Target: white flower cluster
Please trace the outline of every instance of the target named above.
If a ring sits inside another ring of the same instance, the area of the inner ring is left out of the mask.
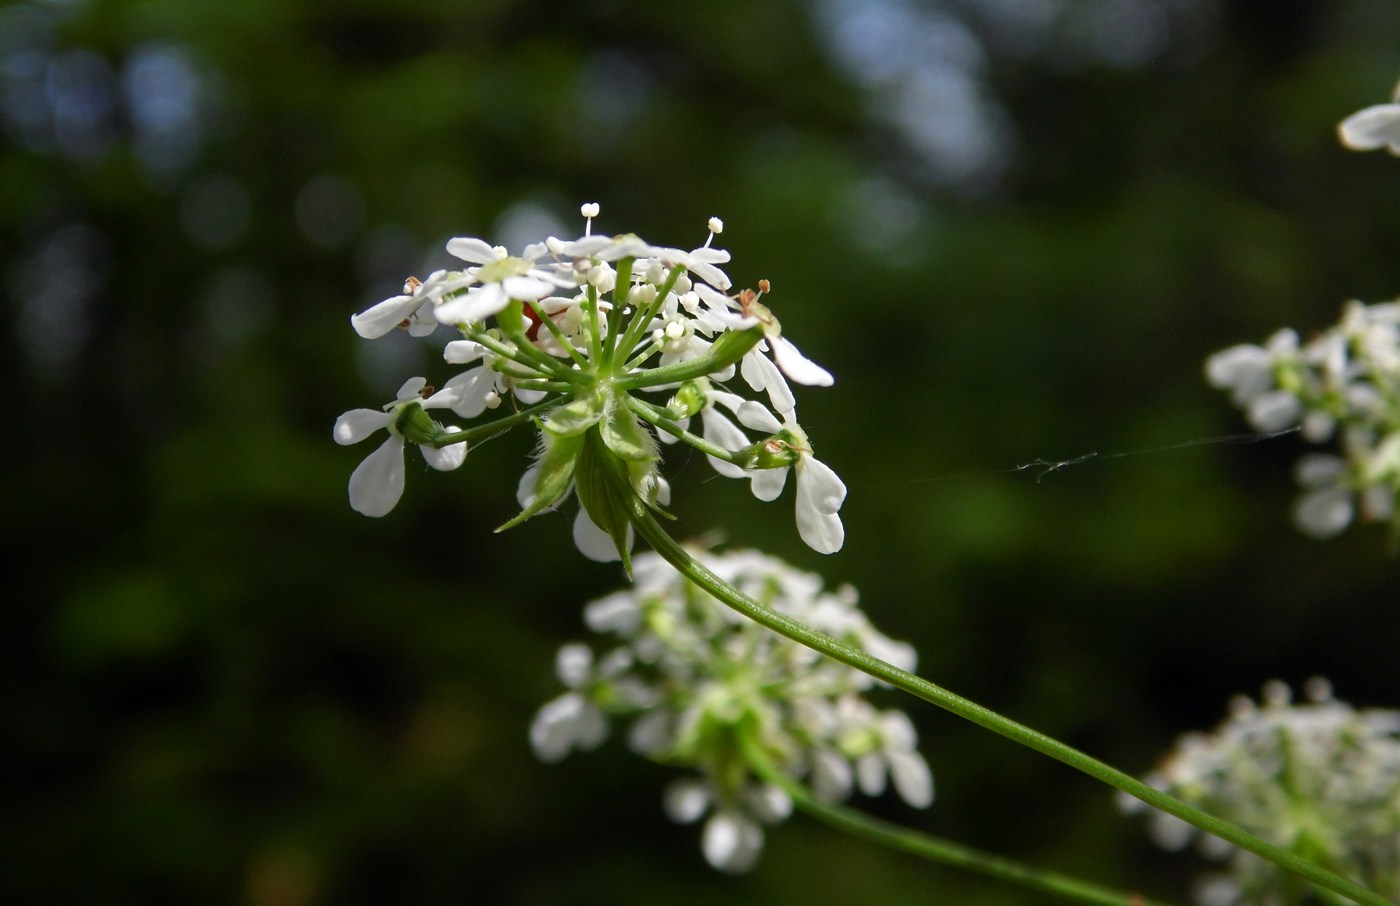
[[[776,764],[828,800],[845,800],[856,787],[868,795],[879,795],[889,782],[909,805],[926,808],[933,800],[932,774],[916,747],[916,731],[903,711],[878,709],[863,696],[875,683],[869,676],[824,657],[733,612],[688,581],[654,553],[636,557],[634,587],[587,604],[584,615],[589,629],[620,642],[598,658],[586,644],[568,644],[558,652],[557,676],[571,690],[542,707],[530,727],[530,741],[537,756],[548,763],[601,744],[607,733],[609,718],[630,718],[629,744],[635,751],[660,763],[695,768],[700,776],[674,782],[664,796],[667,813],[684,824],[710,813],[701,840],[706,860],[720,870],[740,873],[753,865],[763,844],[762,824],[783,820],[792,808],[785,793],[760,781],[743,755],[743,734],[754,734]],[[858,608],[854,589],[824,590],[821,578],[754,551],[732,551],[720,554],[696,553],[716,574],[773,609],[908,670],[916,666],[914,649],[880,634]]]
[[[1206,363],[1206,376],[1212,385],[1229,391],[1252,425],[1260,431],[1273,432],[1299,426],[1305,439],[1319,443],[1338,437],[1341,456],[1312,453],[1301,458],[1295,473],[1304,490],[1294,508],[1295,524],[1310,537],[1329,538],[1341,533],[1358,515],[1365,521],[1390,521],[1400,531],[1396,504],[1400,491],[1400,302],[1368,305],[1353,301],[1346,306],[1340,322],[1304,344],[1290,328],[1275,333],[1263,346],[1239,345],[1214,354]]]
[[[1370,106],[1348,117],[1338,127],[1339,138],[1344,146],[1353,150],[1366,151],[1386,148],[1391,154],[1400,156],[1400,84],[1396,84],[1391,103]]]
[[[454,238],[446,248],[469,266],[409,279],[402,292],[350,318],[359,335],[372,340],[398,329],[426,336],[440,324],[451,325],[464,337],[447,344],[443,357],[452,365],[470,366],[418,401],[419,378],[382,411],[360,409],[341,416],[333,435],[342,444],[357,442],[379,427],[389,430],[392,451],[375,453],[357,469],[350,487],[351,506],[369,516],[384,516],[403,492],[403,446],[405,439],[427,450],[459,450],[455,456],[429,462],[440,469],[461,465],[468,443],[531,421],[541,428],[540,456],[522,484],[523,519],[558,506],[577,487],[582,508],[575,535],[590,556],[625,554],[627,527],[604,503],[617,498],[585,486],[576,472],[580,457],[593,464],[599,455],[624,461],[633,492],[654,507],[667,503],[668,488],[656,468],[660,439],[692,444],[725,476],[750,478],[755,495],[767,501],[781,494],[789,468],[796,474],[796,521],[803,540],[823,554],[840,549],[845,536],[838,513],[847,490],[835,473],[812,455],[811,445],[796,420],[796,402],[788,382],[827,387],[833,377],[797,350],[761,299],[769,285],[729,295],[731,280],[720,268],[730,253],[710,246],[724,224],[712,217],[705,245],[688,251],[650,245],[634,235],[592,235],[598,205],[584,205],[585,236],[571,242],[552,238],[512,255],[477,238]],[[504,412],[486,425],[448,429],[421,414],[426,407],[447,410],[464,420]],[[737,374],[746,385],[767,396],[767,404],[721,388]],[[703,417],[703,436],[687,430],[694,415]]]
[[[1333,698],[1330,684],[1320,678],[1306,683],[1307,703],[1292,704],[1290,688],[1278,680],[1266,684],[1260,705],[1242,696],[1232,702],[1228,718],[1210,734],[1193,733],[1182,737],[1158,770],[1146,778],[1151,785],[1392,898],[1400,894],[1400,710],[1358,710]],[[1206,855],[1229,862],[1229,872],[1207,876],[1196,889],[1201,906],[1231,906],[1235,904],[1285,904],[1299,902],[1296,881],[1274,865],[1211,836],[1201,834],[1199,842]],[[1163,812],[1151,810],[1148,832],[1163,849],[1180,850],[1200,834],[1193,826]],[[1128,812],[1148,810],[1140,801],[1124,796],[1119,801]]]

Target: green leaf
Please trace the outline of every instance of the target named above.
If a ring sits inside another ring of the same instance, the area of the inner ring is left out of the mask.
[[[539,471],[533,498],[521,513],[494,531],[500,532],[516,526],[558,503],[568,491],[570,484],[574,479],[581,452],[585,445],[583,436],[579,435],[556,438],[543,434],[546,450],[539,462]]]

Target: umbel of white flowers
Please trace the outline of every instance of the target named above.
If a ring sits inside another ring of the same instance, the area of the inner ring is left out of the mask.
[[[1300,426],[1303,438],[1319,444],[1338,438],[1340,456],[1320,453],[1303,456],[1295,473],[1304,490],[1294,509],[1295,524],[1306,534],[1325,539],[1341,533],[1356,517],[1368,521],[1389,521],[1400,538],[1400,394],[1400,302],[1369,305],[1351,301],[1344,309],[1341,321],[1303,344],[1295,330],[1281,329],[1260,346],[1243,343],[1212,355],[1205,365],[1210,384],[1229,391],[1254,428],[1269,433]]]
[[[1294,704],[1288,686],[1276,680],[1265,685],[1261,705],[1241,696],[1232,701],[1228,717],[1212,732],[1186,734],[1148,780],[1152,785],[1391,898],[1400,897],[1400,710],[1359,710],[1334,699],[1329,682],[1315,678],[1304,685],[1308,702]],[[1197,838],[1206,855],[1229,862],[1227,871],[1205,877],[1197,886],[1197,901],[1204,906],[1300,903],[1305,892],[1294,878],[1270,863],[1212,837],[1163,812],[1150,811],[1148,833],[1161,847],[1178,851]],[[1148,811],[1148,807],[1129,796],[1119,800],[1127,812]]]
[[[502,529],[556,508],[575,492],[581,505],[573,534],[582,552],[596,559],[627,559],[632,535],[628,503],[635,498],[656,510],[669,503],[669,487],[659,471],[660,441],[696,447],[724,476],[748,478],[755,496],[770,501],[781,494],[789,471],[795,474],[797,527],[806,544],[825,554],[841,549],[845,534],[838,514],[847,490],[835,473],[813,455],[811,442],[799,424],[789,383],[830,386],[833,376],[798,352],[761,299],[769,284],[730,295],[731,280],[718,266],[729,261],[729,252],[710,246],[724,225],[712,217],[705,244],[689,251],[651,245],[634,235],[592,235],[596,203],[582,206],[585,236],[568,242],[553,237],[514,256],[477,238],[453,238],[446,249],[469,266],[409,279],[402,292],[350,318],[360,336],[373,340],[400,328],[420,337],[449,324],[463,337],[445,344],[444,359],[463,369],[435,390],[416,377],[383,410],[357,409],[340,416],[333,433],[338,444],[355,443],[384,428],[390,438],[357,468],[350,483],[350,505],[363,514],[382,517],[395,506],[403,491],[405,441],[419,445],[431,465],[444,470],[462,465],[469,444],[528,422],[539,429],[537,455],[519,484],[522,512]],[[427,415],[427,409],[445,410],[467,421],[489,414],[483,425],[445,427]],[[766,394],[766,403],[723,388],[737,376],[750,390]],[[702,423],[700,435],[688,430],[697,415]]]
[[[666,810],[674,820],[689,824],[708,814],[702,837],[703,856],[717,869],[740,873],[755,864],[763,842],[762,826],[785,819],[793,806],[784,792],[759,780],[744,754],[744,735],[751,734],[778,766],[828,800],[845,800],[856,787],[869,796],[881,793],[889,780],[908,805],[926,808],[933,800],[932,775],[916,746],[916,731],[903,711],[878,709],[864,697],[875,682],[863,673],[822,656],[735,613],[689,582],[656,554],[636,557],[633,587],[587,604],[583,615],[589,628],[613,643],[599,655],[581,642],[561,648],[555,670],[569,691],[542,707],[530,727],[530,742],[539,759],[554,763],[575,749],[593,749],[607,737],[610,718],[630,719],[629,744],[636,752],[663,764],[693,769],[698,775],[674,781],[663,796]],[[758,552],[739,550],[723,553],[695,552],[716,574],[771,608],[911,671],[916,659],[913,648],[880,634],[858,608],[855,589],[824,590],[821,578]]]

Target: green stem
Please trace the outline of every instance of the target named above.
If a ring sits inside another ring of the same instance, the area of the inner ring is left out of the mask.
[[[560,399],[550,399],[486,424],[464,429],[454,433],[442,433],[433,438],[430,445],[439,448],[458,443],[476,443],[505,432],[551,410],[560,404]]]
[[[628,408],[652,424],[705,454],[732,464],[740,468],[745,468],[751,457],[744,457],[737,453],[712,443],[682,428],[671,419],[664,409],[647,403],[630,395],[623,396],[626,401]]]
[[[1149,900],[1136,893],[1126,893],[1053,872],[1039,870],[1011,860],[874,818],[849,807],[819,800],[800,783],[776,767],[753,734],[745,733],[740,737],[744,753],[753,770],[766,781],[782,789],[800,810],[822,822],[858,837],[935,862],[961,868],[1040,891],[1084,902],[1114,906],[1165,906],[1158,901]]]
[[[588,367],[588,360],[582,356],[569,340],[562,332],[552,318],[544,312],[542,306],[534,302],[529,302],[530,306],[535,316],[574,362],[582,368]]]
[[[676,265],[670,270],[664,283],[657,288],[657,295],[646,309],[638,308],[628,325],[618,346],[624,355],[630,355],[640,341],[646,327],[662,308],[666,295],[672,291],[678,278],[684,270],[684,265]],[[615,373],[624,374],[631,370],[635,356],[625,367]]]
[[[1360,885],[1176,799],[1080,751],[866,653],[838,641],[780,613],[768,609],[700,564],[656,522],[641,499],[629,498],[629,515],[638,533],[679,572],[736,611],[790,639],[1065,764],[1325,888],[1366,906],[1395,906],[1392,902]]]
[[[469,327],[462,330],[466,336],[498,356],[532,370],[531,375],[543,371],[551,374],[561,380],[571,380],[577,373],[552,357],[538,351],[522,334],[520,341],[507,344],[501,342],[482,329]]]

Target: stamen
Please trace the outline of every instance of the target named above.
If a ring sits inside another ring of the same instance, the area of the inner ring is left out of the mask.
[[[718,217],[711,217],[707,224],[710,235],[706,239],[703,247],[708,248],[714,237],[723,232],[723,221]]]
[[[591,229],[592,219],[598,216],[600,211],[600,205],[597,203],[584,203],[580,209],[580,213],[586,220],[585,233],[585,237],[591,236]]]

